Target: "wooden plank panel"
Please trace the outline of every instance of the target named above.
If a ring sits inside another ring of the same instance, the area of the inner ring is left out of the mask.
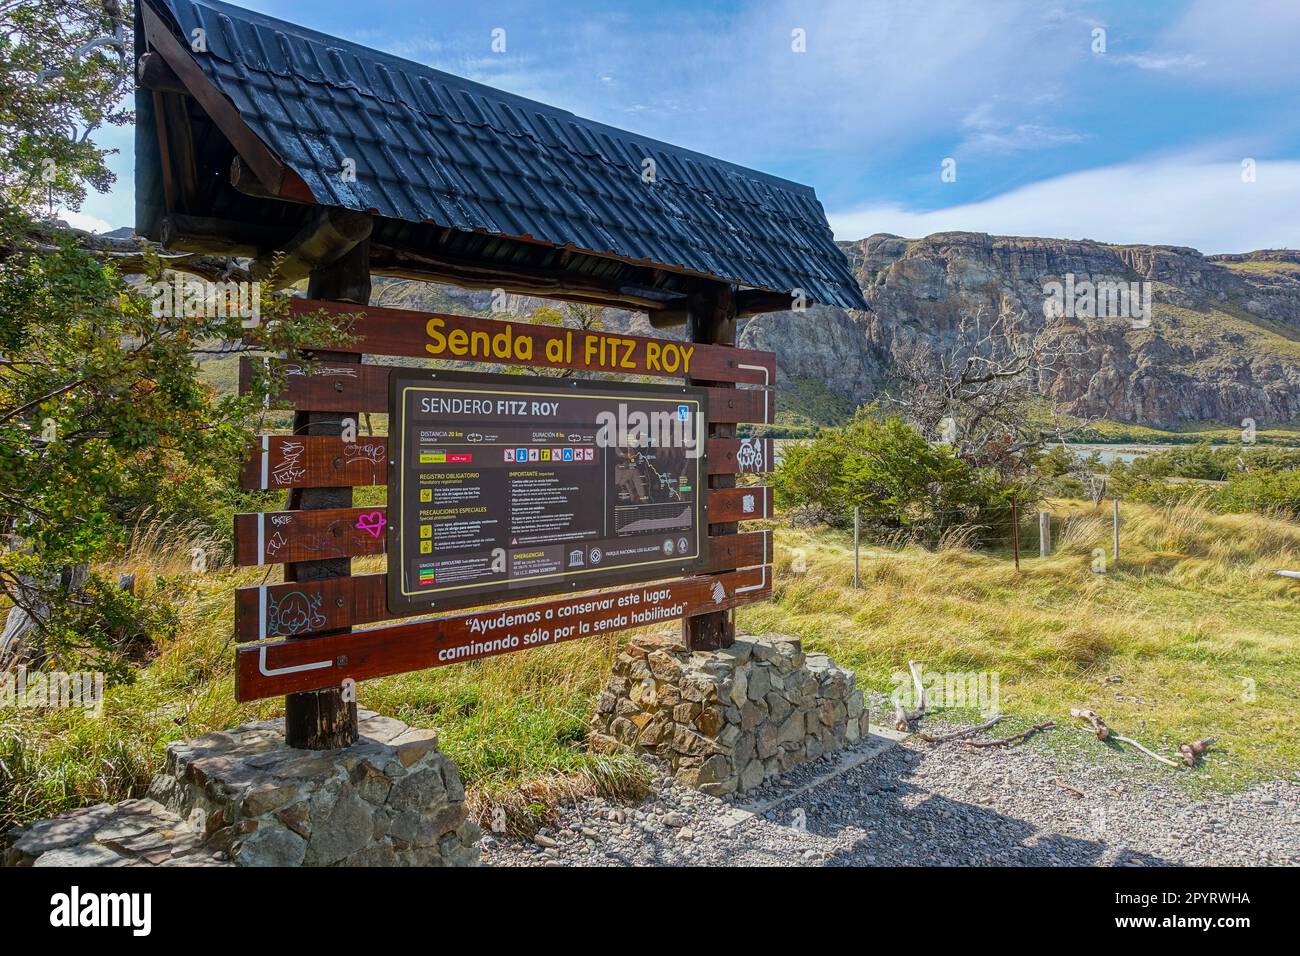
[[[241,642],[302,635],[382,621],[392,617],[386,606],[386,573],[377,573],[330,580],[293,582],[237,588],[236,593],[236,640]],[[709,539],[709,570],[715,572],[758,566],[770,562],[773,552],[770,530],[715,536]]]
[[[708,520],[710,524],[726,523],[769,518],[773,516],[773,491],[771,487],[757,486],[744,486],[735,488],[715,489],[710,491],[708,501]]]
[[[244,489],[259,489],[369,486],[386,484],[387,437],[367,437],[350,443],[333,436],[301,436],[263,435],[241,470],[240,483]],[[741,439],[716,438],[708,440],[707,451],[708,474],[755,474],[767,471],[772,467],[774,448],[772,440],[767,438]]]
[[[285,390],[270,400],[270,405],[329,412],[387,412],[387,387],[389,366],[321,363],[291,363],[269,360],[283,366],[288,376]],[[240,363],[240,392],[247,393],[251,382],[253,358],[242,356]]]
[[[387,412],[389,365],[338,365],[321,362],[311,365],[284,363],[289,371],[285,389],[271,400],[273,404],[323,411]],[[709,388],[709,423],[747,423],[770,424],[775,416],[775,392],[769,389]],[[241,358],[240,392],[246,392],[251,381],[252,359],[246,356]]]
[[[530,323],[376,307],[363,308],[339,303],[294,298],[290,302],[291,312],[302,314],[322,311],[342,317],[363,316],[350,323],[354,343],[344,346],[330,345],[331,350],[372,354],[538,366],[623,374],[645,374],[679,378],[688,375],[703,380],[775,386],[776,360],[774,352],[706,345],[661,338],[536,325]]]
[[[346,442],[335,436],[262,435],[240,473],[240,487],[247,489],[346,487],[383,485],[387,483],[387,438],[381,436],[360,438],[354,442]]]
[[[503,608],[495,608],[447,617],[302,640],[287,640],[242,647],[236,651],[236,697],[245,701],[341,685],[345,679],[357,681],[489,657],[736,607],[770,597],[772,568],[765,566],[713,577],[696,577]]]
[[[235,563],[240,566],[258,566],[310,560],[385,554],[386,506],[237,514],[235,518]],[[772,517],[772,488],[752,486],[711,490],[708,501],[708,523],[715,524]]]
[[[708,440],[709,474],[763,474],[775,470],[775,447],[773,439],[757,437],[744,439],[724,438],[712,438]]]
[[[236,514],[235,519],[235,564],[242,566],[256,566],[382,554],[385,549],[383,530],[387,523],[386,508],[344,508]]]

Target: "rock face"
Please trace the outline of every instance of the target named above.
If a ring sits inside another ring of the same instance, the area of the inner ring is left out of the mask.
[[[868,731],[868,716],[853,674],[821,654],[804,655],[799,640],[775,633],[737,639],[733,647],[718,651],[687,653],[672,636],[635,638],[617,658],[610,678],[599,698],[589,741],[593,749],[609,753],[623,747],[658,755],[670,762],[678,782],[715,796],[751,789],[797,765],[855,742]]]
[[[958,339],[962,316],[1007,314],[1018,331],[1031,334],[1044,328],[1044,284],[1072,274],[1075,282],[1150,282],[1152,323],[1143,329],[1124,317],[1066,319],[1063,372],[1040,386],[1068,412],[1161,427],[1202,420],[1276,422],[1300,416],[1300,251],[1282,250],[1205,257],[1191,248],[1107,245],[1095,242],[945,233],[914,241],[882,234],[842,245],[870,308],[864,313],[817,307],[803,314],[771,313],[746,322],[740,345],[777,351],[780,379],[814,379],[856,403],[871,400],[897,360],[920,344],[947,347]]]
[[[42,821],[10,835],[5,865],[461,866],[474,866],[479,862],[478,827],[467,819],[464,790],[455,766],[438,748],[433,731],[412,729],[400,721],[362,711],[356,745],[333,751],[303,751],[285,746],[281,720],[260,722],[168,745],[166,769],[154,778],[147,799],[105,804]]]

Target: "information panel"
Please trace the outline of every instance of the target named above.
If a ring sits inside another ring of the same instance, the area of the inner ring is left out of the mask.
[[[622,583],[647,581],[697,573],[707,567],[707,392],[699,388],[396,369],[390,376],[388,527],[388,608],[397,615]]]

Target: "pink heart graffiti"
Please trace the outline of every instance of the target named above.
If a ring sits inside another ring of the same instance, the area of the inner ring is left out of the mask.
[[[368,533],[373,537],[378,538],[382,533],[383,529],[387,522],[384,513],[379,511],[359,515],[355,527]]]

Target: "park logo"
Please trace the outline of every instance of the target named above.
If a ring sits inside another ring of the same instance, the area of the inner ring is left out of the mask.
[[[56,893],[51,898],[50,925],[57,928],[102,927],[129,927],[137,938],[151,934],[152,897],[150,893],[81,893],[78,886],[73,885],[68,893]]]

